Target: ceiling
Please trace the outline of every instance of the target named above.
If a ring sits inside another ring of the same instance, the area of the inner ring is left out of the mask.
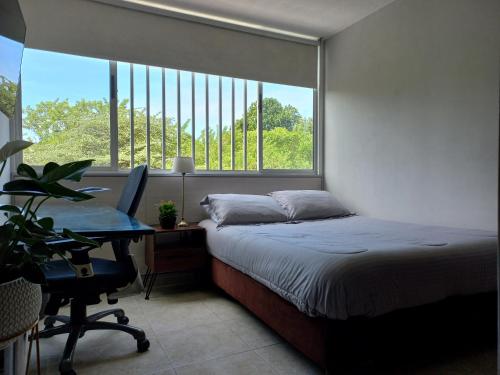
[[[328,37],[340,31],[390,3],[395,0],[208,0],[120,0],[114,2],[133,3],[138,3],[152,7],[162,7],[180,11],[194,12],[197,14],[201,13],[212,17],[223,18],[225,22],[251,24],[257,28],[262,27],[315,37]]]

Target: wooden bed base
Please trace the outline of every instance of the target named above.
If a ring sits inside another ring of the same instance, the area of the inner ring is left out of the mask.
[[[474,296],[450,298],[442,302],[390,313],[376,318],[364,319],[349,319],[344,321],[310,317],[299,311],[296,307],[253,279],[212,256],[211,263],[212,282],[243,305],[292,345],[313,361],[329,371],[340,369],[351,368],[354,364],[368,366],[385,359],[406,361],[408,357],[437,354],[442,354],[446,350],[457,348],[455,344],[466,343],[471,340],[483,342],[496,339],[496,292]]]

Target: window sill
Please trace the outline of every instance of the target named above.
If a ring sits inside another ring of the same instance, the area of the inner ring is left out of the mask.
[[[186,177],[220,177],[243,178],[321,178],[322,175],[311,170],[265,170],[260,172],[254,171],[215,171],[197,170],[195,173],[186,175]],[[114,170],[96,167],[89,170],[85,173],[85,177],[127,177],[131,170]],[[169,178],[174,177],[180,177],[181,175],[170,171],[154,169],[149,169],[149,177],[165,177]],[[38,174],[42,172],[42,167],[34,167]],[[14,172],[13,175],[14,178],[23,178]],[[13,168],[15,172],[17,168]]]
[[[322,176],[312,171],[303,171],[299,172],[295,171],[280,171],[258,172],[251,172],[215,171],[211,172],[203,171],[198,171],[193,174],[187,174],[186,177],[220,177],[243,178],[319,178]],[[127,177],[130,171],[106,171],[90,170],[84,175],[88,177]],[[180,177],[180,174],[167,171],[153,170],[149,170],[149,177]]]

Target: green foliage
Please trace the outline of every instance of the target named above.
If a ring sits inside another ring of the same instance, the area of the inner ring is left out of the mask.
[[[90,101],[82,100],[73,105],[66,101],[55,101],[39,102],[35,108],[27,107],[24,112],[23,127],[35,136],[32,141],[40,141],[33,147],[25,151],[24,156],[28,163],[36,165],[43,165],[49,160],[54,160],[60,163],[66,163],[74,160],[75,156],[95,160],[94,165],[99,166],[105,166],[110,164],[109,147],[109,103],[105,101]]]
[[[0,111],[9,117],[12,117],[15,111],[17,84],[9,80],[5,77],[0,75]]]
[[[70,162],[74,155],[95,160],[95,166],[110,166],[109,103],[106,101],[90,101],[82,100],[72,104],[68,100],[39,102],[35,107],[27,107],[24,112],[23,128],[33,135],[30,140],[38,143],[24,152],[24,160],[33,165],[42,165],[48,160],[55,160],[59,162]],[[275,98],[264,98],[263,123],[264,167],[275,169],[312,169],[313,156],[312,118],[302,118],[297,109],[289,105],[284,106]],[[232,134],[230,126],[224,126],[221,133],[222,147],[222,165],[219,165],[219,142],[218,125],[210,128],[208,136],[204,130],[199,133],[195,140],[195,168],[203,170],[207,169],[207,163],[210,170],[231,170],[231,138]],[[121,169],[130,168],[131,154],[130,150],[131,140],[130,111],[128,101],[124,100],[118,104],[118,164]],[[147,115],[145,109],[135,108],[133,121],[134,155],[135,164],[145,163],[147,158],[146,130],[147,126]],[[162,169],[162,141],[163,127],[161,113],[151,113],[150,118],[150,166],[155,169]],[[247,115],[247,170],[257,170],[257,105],[255,101],[249,107]],[[165,169],[171,169],[173,158],[177,155],[177,125],[172,118],[167,117],[165,123]],[[235,170],[244,170],[244,144],[243,118],[235,119],[234,138]],[[187,120],[181,125],[180,138],[181,156],[191,156],[191,121]],[[209,146],[208,162],[205,157],[205,142],[207,137]]]
[[[284,128],[292,132],[297,124],[304,120],[296,108],[290,105],[283,106],[276,98],[263,98],[262,104],[263,106],[262,117],[264,130],[271,130],[277,128]],[[257,102],[253,102],[250,106],[247,113],[248,121],[248,128],[254,130],[256,129],[257,119]]]
[[[60,180],[80,181],[83,174],[92,164],[92,159],[60,165],[53,162],[47,163],[40,175],[29,164],[19,164],[17,171],[22,178],[7,182],[0,191],[0,195],[21,196],[26,197],[26,201],[22,207],[11,205],[4,205],[0,207],[6,218],[4,222],[0,227],[0,282],[9,281],[21,276],[33,282],[42,282],[42,275],[38,267],[50,259],[55,253],[64,257],[64,253],[56,246],[56,241],[64,239],[71,239],[79,245],[95,247],[100,245],[94,241],[65,229],[61,235],[54,231],[54,220],[49,217],[38,217],[37,212],[43,203],[52,198],[60,198],[72,201],[81,201],[94,198],[87,193],[105,190],[100,188],[87,188],[76,190],[70,189],[60,184]],[[13,141],[4,145],[0,150],[0,175],[1,175],[9,157],[30,146],[31,142],[21,141]]]
[[[168,217],[173,218],[177,216],[177,212],[176,207],[174,202],[170,200],[166,201],[162,201],[159,206],[159,210],[160,214],[159,213],[160,218],[166,218]]]

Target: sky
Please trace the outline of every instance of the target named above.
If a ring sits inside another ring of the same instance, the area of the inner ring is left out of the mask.
[[[17,82],[19,77],[19,70],[21,63],[22,54],[23,50],[23,45],[20,43],[0,35],[0,74],[8,79],[13,82]]]
[[[68,100],[73,103],[81,99],[94,100],[109,99],[109,62],[105,60],[31,49],[25,49],[22,66],[23,107],[32,106],[43,100]],[[275,97],[283,104],[289,104],[297,108],[303,117],[313,117],[313,100],[312,89],[265,83],[263,83],[263,97]],[[195,122],[197,136],[205,127],[205,74],[195,73]],[[181,124],[192,117],[191,72],[180,71]],[[177,74],[175,70],[165,69],[166,82],[165,87],[166,113],[168,117],[177,118]],[[150,67],[150,103],[151,113],[161,113],[162,91],[161,68]],[[146,108],[146,66],[134,64],[134,106]],[[209,95],[209,126],[215,128],[218,123],[218,87],[219,81],[218,77],[208,75]],[[130,64],[118,62],[117,72],[118,100],[130,99]],[[231,125],[231,78],[222,77],[222,113],[223,125]],[[241,118],[244,110],[243,106],[244,80],[235,79],[235,118]],[[248,99],[246,104],[250,105],[257,97],[257,81],[247,81]],[[4,60],[0,53],[0,61]]]

